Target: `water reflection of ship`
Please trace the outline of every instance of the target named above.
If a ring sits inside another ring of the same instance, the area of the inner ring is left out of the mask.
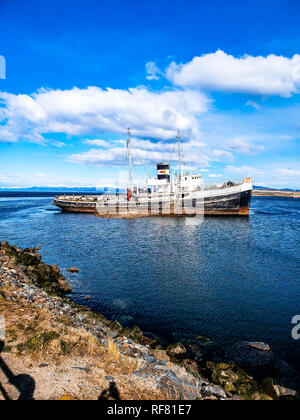
[[[138,183],[134,183],[133,176],[132,146],[131,133],[128,128],[127,148],[129,183],[126,194],[107,194],[100,196],[82,196],[78,197],[58,196],[54,199],[54,204],[66,212],[82,212],[95,213],[102,218],[131,218],[151,216],[195,217],[201,215],[225,216],[229,215],[248,216],[252,195],[252,178],[247,178],[239,183],[228,182],[209,186],[205,186],[201,174],[194,174],[184,173],[182,169],[182,152],[180,131],[177,135],[178,157],[178,174],[171,175],[171,164],[162,162],[157,165],[157,178],[148,177],[146,183],[141,187]]]

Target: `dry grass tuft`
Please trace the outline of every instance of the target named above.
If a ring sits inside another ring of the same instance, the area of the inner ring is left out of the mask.
[[[87,351],[88,355],[92,356],[96,356],[103,352],[103,350],[100,345],[100,343],[94,336],[90,335],[88,335],[87,340]]]
[[[7,345],[10,346],[11,355],[21,356],[22,360],[26,360],[34,365],[46,362],[49,366],[63,368],[68,361],[73,360],[75,364],[92,367],[95,373],[92,379],[84,373],[84,380],[91,380],[98,384],[102,382],[105,375],[110,375],[118,378],[118,384],[122,397],[145,399],[157,397],[156,393],[148,390],[135,389],[127,377],[144,363],[128,355],[123,355],[122,351],[114,341],[110,340],[107,347],[103,346],[99,340],[83,328],[77,328],[64,321],[64,317],[54,316],[49,310],[42,310],[24,305],[17,304],[3,300],[0,294],[0,309],[7,321]],[[67,391],[59,396],[61,400],[73,400],[82,399],[75,395]]]
[[[103,360],[106,366],[107,373],[112,374],[122,374],[127,375],[138,369],[139,364],[138,361],[127,356],[126,357],[122,355],[118,346],[111,340],[108,343],[106,361],[104,358]]]
[[[116,344],[111,340],[110,339],[108,343],[108,347],[107,349],[108,355],[112,362],[119,362],[121,356],[120,351]]]

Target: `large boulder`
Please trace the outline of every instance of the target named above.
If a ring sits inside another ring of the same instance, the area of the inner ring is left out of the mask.
[[[299,396],[296,390],[295,390],[278,385],[274,384],[273,387],[276,394],[279,399],[295,399],[299,397]]]
[[[131,327],[133,328],[128,327],[124,329],[123,334],[125,337],[129,338],[138,342],[142,341],[143,336],[143,332],[142,331],[138,326]]]
[[[59,278],[58,283],[60,287],[61,292],[64,294],[70,294],[72,292],[72,288],[70,284],[67,281],[60,279]]]
[[[80,270],[79,269],[75,267],[72,267],[67,270],[67,271],[71,273],[79,273]]]
[[[137,326],[133,326],[135,327],[127,327],[122,331],[122,335],[130,339],[131,339],[140,344],[154,348],[158,344],[156,340],[148,337],[144,336],[143,331]]]
[[[287,388],[278,384],[275,383],[273,379],[269,378],[266,378],[262,383],[260,386],[260,390],[262,394],[267,395],[273,399],[274,400],[295,400],[299,398],[297,391],[293,389]]]
[[[274,359],[274,357],[270,347],[265,344],[261,343],[256,343],[243,342],[235,344],[227,353],[226,356],[228,360],[232,360],[239,366],[244,369],[261,367],[262,366],[271,366]]]
[[[180,343],[174,343],[176,344],[169,345],[166,350],[167,350],[167,354],[172,357],[183,357],[186,353],[187,351],[185,347]]]
[[[161,349],[156,349],[153,351],[153,355],[159,362],[163,361],[167,363],[170,362],[170,358],[167,354],[165,350]]]
[[[261,342],[249,342],[248,345],[248,347],[261,351],[268,352],[271,350],[270,346],[268,344]]]
[[[120,333],[123,329],[122,325],[116,320],[112,321],[110,325],[112,330],[118,332],[116,333]]]
[[[211,379],[214,383],[223,387],[228,395],[237,394],[241,398],[245,400],[249,400],[253,399],[253,395],[256,394],[258,395],[259,391],[258,385],[254,379],[244,371],[233,363],[219,363],[207,362],[207,368],[211,370]]]
[[[210,339],[203,336],[198,336],[196,337],[197,341],[201,344],[199,345],[206,345],[211,343],[211,340]]]
[[[57,274],[60,274],[60,269],[57,264],[53,264],[55,265],[52,265],[53,272]]]
[[[182,367],[186,369],[186,371],[196,377],[200,377],[200,373],[197,362],[193,360],[187,359],[185,359],[181,364]]]

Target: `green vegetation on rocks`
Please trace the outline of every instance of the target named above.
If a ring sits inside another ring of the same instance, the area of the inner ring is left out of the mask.
[[[149,346],[153,348],[158,344],[156,340],[150,338],[143,335],[143,331],[137,326],[135,326],[131,328],[128,327],[123,329],[122,334],[124,336],[135,341],[140,344]],[[114,321],[111,325],[112,328],[120,331],[120,327],[119,329],[120,324],[116,321]]]
[[[254,394],[258,393],[258,386],[255,380],[241,369],[234,364],[233,362],[229,363],[219,363],[207,362],[207,368],[211,370],[211,378],[214,383],[220,385],[225,389],[227,393],[237,393],[242,399],[247,400],[251,400]]]
[[[21,247],[11,246],[6,242],[0,242],[0,249],[8,255],[9,257],[14,258],[15,262],[26,275],[30,276],[34,284],[52,294],[62,296],[71,293],[72,288],[61,274],[57,265],[51,266],[41,261],[41,255],[38,251],[39,248],[27,248],[23,250]]]
[[[50,332],[45,332],[38,334],[34,334],[32,338],[28,339],[25,343],[20,344],[17,346],[17,350],[21,353],[24,351],[28,350],[32,352],[37,352],[43,350],[53,341],[59,338],[59,334],[57,332],[53,331],[48,331]]]
[[[262,383],[258,383],[249,375],[243,370],[237,366],[233,362],[229,363],[219,363],[207,362],[207,367],[211,372],[211,379],[214,383],[222,386],[228,395],[232,394],[236,394],[244,400],[267,400],[290,399],[295,399],[296,395],[296,392],[279,386],[274,385],[273,379],[269,378],[264,379]]]
[[[180,343],[174,343],[176,344],[169,345],[167,348],[167,354],[172,357],[183,357],[186,353],[187,351],[185,347]]]

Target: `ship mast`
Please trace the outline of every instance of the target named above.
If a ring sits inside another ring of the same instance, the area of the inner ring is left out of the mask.
[[[182,156],[181,139],[180,131],[178,128],[177,133],[177,137],[178,149],[178,153],[179,171],[179,181],[181,181],[182,175]]]
[[[128,128],[127,133],[128,137],[127,138],[127,146],[128,158],[129,174],[130,188],[131,194],[133,191],[133,186],[132,169],[132,161],[131,144],[131,133],[130,128]]]

